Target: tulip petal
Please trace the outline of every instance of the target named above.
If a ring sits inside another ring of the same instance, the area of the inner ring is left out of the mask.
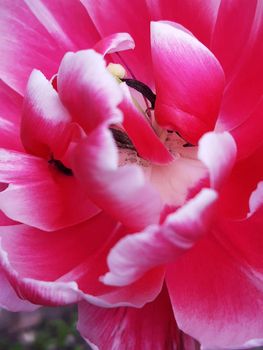
[[[234,222],[229,221],[221,222],[214,228],[212,233],[199,242],[189,253],[184,256],[168,269],[167,278],[168,288],[174,311],[179,327],[184,331],[199,340],[205,349],[239,349],[251,340],[262,338],[263,330],[263,308],[262,285],[263,272],[262,253],[262,205],[261,209],[247,219]],[[185,288],[186,277],[189,288]]]
[[[231,130],[237,127],[246,121],[253,112],[255,108],[259,103],[262,97],[263,82],[263,68],[262,64],[263,56],[262,38],[263,34],[263,23],[262,19],[263,13],[263,4],[261,1],[257,1],[256,8],[248,39],[247,39],[239,62],[234,61],[234,69],[232,75],[227,83],[217,124],[217,130]],[[252,0],[250,5],[251,9],[247,10],[247,6],[243,6],[237,3],[240,15],[235,16],[233,24],[238,21],[238,17],[242,18],[242,25],[248,21],[247,17],[251,16],[250,12],[255,7],[255,2]],[[239,32],[234,36],[239,38]],[[225,6],[229,6],[228,1]],[[236,25],[234,30],[238,30]],[[227,53],[227,48],[223,50]],[[231,7],[233,6],[231,1]]]
[[[32,304],[29,302],[18,297],[13,288],[6,277],[3,271],[0,268],[0,283],[1,287],[0,294],[0,307],[13,312],[32,311],[36,310],[39,306]]]
[[[190,143],[196,144],[198,140],[205,132],[213,129],[216,121],[222,96],[224,85],[224,73],[219,63],[209,50],[181,26],[177,26],[173,23],[161,22],[152,22],[151,28],[152,54],[157,97],[155,112],[157,120],[162,126],[169,127],[177,131]]]
[[[178,22],[188,29],[203,43],[208,47],[209,47],[214,28],[217,18],[218,11],[221,0],[183,0],[185,1],[177,0],[146,0],[152,20],[157,21],[165,19],[169,21]]]
[[[80,302],[78,310],[79,318],[77,327],[83,337],[93,349],[107,350],[106,349],[122,349],[125,343],[129,349],[143,350],[160,349],[177,349],[180,343],[179,334],[173,315],[171,311],[171,307],[166,290],[163,290],[154,302],[149,303],[140,309],[123,307],[119,308],[109,309],[100,308],[84,302]]]
[[[34,70],[30,76],[24,100],[23,111],[21,125],[21,139],[26,150],[30,153],[44,158],[48,160],[53,154],[56,159],[60,159],[64,154],[70,141],[72,128],[70,124],[71,120],[71,117],[59,99],[57,92],[53,88],[51,83],[45,78],[41,72]]]
[[[106,69],[106,65],[101,55],[92,50],[87,50],[74,53],[67,53],[64,57],[60,66],[57,79],[59,96],[63,103],[71,113],[73,120],[79,123],[87,132],[91,131],[102,123],[117,123],[121,121],[121,113],[116,106],[121,102],[122,96],[121,91],[115,79]]]
[[[73,156],[73,162],[72,166],[74,173],[84,187],[86,192],[91,200],[98,206],[129,227],[138,228],[142,228],[149,224],[158,221],[161,208],[161,202],[158,193],[148,184],[147,184],[142,171],[139,167],[132,165],[123,166],[118,168],[118,153],[110,131],[101,127],[95,130],[75,148]]]
[[[134,41],[131,36],[127,33],[118,33],[107,36],[107,37],[100,40],[93,48],[94,50],[104,56],[111,53],[123,51],[123,50],[134,49],[135,45]]]
[[[17,93],[7,85],[0,79],[0,147],[17,150],[21,150],[23,149],[22,145],[20,141],[19,132],[20,117],[22,106],[22,96]]]
[[[224,182],[229,176],[235,163],[237,150],[234,140],[231,135],[226,132],[224,133],[215,133],[211,132],[204,135],[199,142],[198,157],[206,166],[208,168],[210,177],[210,183],[213,188],[218,189],[222,186]]]
[[[116,229],[116,222],[110,218],[103,212],[93,218],[81,224],[50,233],[24,225],[20,225],[0,227],[1,242],[0,247],[0,261],[12,285],[20,296],[34,303],[44,305],[61,305],[79,301],[83,299],[104,307],[125,305],[138,307],[142,307],[145,303],[153,300],[159,293],[163,285],[164,269],[160,268],[148,273],[144,280],[139,281],[125,288],[112,287],[103,285],[99,280],[99,276],[106,272],[106,257],[110,248],[123,232]]]
[[[150,125],[149,121],[146,120],[146,116],[139,112],[139,111],[135,106],[126,84],[121,84],[122,91],[124,92],[124,98],[120,106],[124,116],[123,126],[129,136],[135,147],[138,153],[141,157],[150,161],[154,163],[164,164],[172,161],[173,157],[166,148]]]
[[[103,282],[110,285],[126,285],[143,276],[145,272],[157,266],[163,265],[174,261],[183,253],[194,245],[210,227],[212,215],[214,212],[214,205],[217,199],[217,195],[214,191],[206,189],[201,191],[194,199],[190,200],[187,204],[168,216],[162,225],[151,226],[139,233],[133,234],[125,237],[117,243],[111,251],[108,257],[109,272],[103,277]]]
[[[228,180],[224,185],[221,191],[219,204],[222,215],[229,217],[238,218],[242,218],[246,217],[251,208],[249,208],[249,201],[251,194],[256,188],[258,184],[263,178],[263,168],[262,164],[263,148],[262,146],[247,158],[241,160],[236,163]]]
[[[129,75],[129,76],[137,79],[152,87],[153,86],[150,50],[149,33],[149,25],[150,19],[147,8],[145,3],[139,0],[134,0],[131,2],[124,2],[120,0],[113,2],[110,0],[103,0],[96,3],[92,0],[80,0],[86,8],[101,36],[103,37],[120,32],[128,32],[134,40],[136,46],[134,51],[127,51],[119,53],[114,57],[116,63],[123,64]]]
[[[82,188],[78,183],[74,176],[67,176],[61,173],[52,165],[42,159],[33,156],[1,149],[0,152],[0,181],[9,183],[8,188],[0,192],[0,209],[9,217],[14,220],[46,230],[53,230],[81,222],[95,215],[100,211],[87,197]]]
[[[0,65],[0,76],[4,81],[18,92],[23,93],[25,89],[28,78],[33,68],[41,70],[50,79],[57,71],[60,62],[65,52],[72,50],[76,50],[86,48],[95,44],[100,38],[96,32],[94,26],[84,8],[79,2],[71,1],[29,1],[15,1],[2,0],[0,7],[0,25],[1,31],[0,48],[1,52]],[[16,63],[19,57],[19,64]]]

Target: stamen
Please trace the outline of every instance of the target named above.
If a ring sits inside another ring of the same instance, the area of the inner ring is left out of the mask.
[[[145,97],[148,99],[151,104],[151,109],[153,109],[155,108],[156,96],[150,88],[145,84],[135,79],[122,78],[121,81],[125,82],[128,86],[134,89],[139,92]]]
[[[53,158],[53,156],[52,154],[50,161],[49,159],[48,163],[54,165],[56,169],[65,175],[69,176],[73,176],[73,171],[69,168],[64,165],[61,161]]]

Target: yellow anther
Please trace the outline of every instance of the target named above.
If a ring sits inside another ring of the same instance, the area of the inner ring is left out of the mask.
[[[123,66],[119,64],[111,63],[109,63],[107,67],[108,71],[115,77],[119,79],[123,79],[125,77],[126,73],[126,72]]]

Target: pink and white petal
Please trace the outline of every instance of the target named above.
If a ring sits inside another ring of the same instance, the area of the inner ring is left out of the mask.
[[[84,223],[50,233],[45,231],[41,231],[25,225],[16,225],[16,227],[6,227],[0,228],[1,238],[0,261],[17,293],[31,302],[43,305],[61,305],[76,302],[83,299],[103,307],[124,306],[142,307],[146,303],[153,300],[159,293],[162,288],[164,277],[164,268],[158,268],[148,273],[145,278],[127,287],[122,288],[106,286],[99,281],[99,276],[107,271],[106,258],[113,241],[119,238],[120,231],[115,229],[117,222],[102,213]],[[16,250],[18,244],[20,249]]]
[[[74,173],[83,186],[83,188],[88,196],[97,206],[105,211],[127,226],[136,229],[141,229],[149,224],[158,222],[162,204],[158,193],[146,181],[142,170],[138,167],[134,165],[126,165],[118,168],[118,152],[111,133],[109,130],[101,127],[95,130],[84,140],[77,145],[72,154],[72,168]]]
[[[22,106],[22,96],[17,93],[0,79],[0,147],[3,147],[11,149],[20,150],[23,148],[20,141],[19,132],[20,118]]]
[[[54,167],[45,160],[29,155],[1,149],[0,152],[0,181],[10,184],[7,188],[0,192],[0,209],[11,219],[49,231],[79,223],[95,215],[100,211],[87,197],[82,188],[74,176],[67,176],[61,173]]]
[[[249,199],[249,204],[250,214],[255,212],[263,206],[263,181],[259,182],[256,189],[252,193]]]
[[[172,311],[168,294],[164,289],[155,301],[147,304],[140,309],[123,307],[111,309],[100,308],[85,302],[80,302],[78,309],[79,318],[77,327],[83,337],[93,349],[107,350],[108,349],[120,349],[126,346],[126,349],[146,350],[157,349],[177,349],[180,343],[179,331],[176,324]]]
[[[137,151],[141,157],[150,161],[154,163],[161,164],[165,164],[170,162],[173,160],[173,156],[169,152],[156,134],[152,127],[150,125],[149,121],[146,120],[146,116],[139,112],[139,111],[135,106],[127,86],[124,82],[120,86],[124,94],[124,97],[120,107],[123,113],[123,122],[122,124],[134,145]]]
[[[131,49],[134,49],[135,45],[134,41],[131,36],[127,33],[115,33],[117,34],[112,34],[100,40],[93,48],[94,50],[104,56],[107,54],[123,51]]]
[[[261,63],[263,58],[263,48],[261,44],[263,35],[263,23],[262,19],[263,13],[263,5],[261,1],[257,1],[255,13],[249,36],[246,42],[243,54],[228,83],[225,90],[219,117],[217,123],[217,130],[231,130],[237,127],[246,121],[254,110],[262,98],[263,84],[263,68]],[[248,20],[244,17],[250,16],[246,13],[251,11],[251,9],[247,10],[246,7],[242,6],[238,3],[238,7],[245,19],[241,21],[243,22]],[[252,9],[255,5],[255,1],[250,2]]]
[[[52,305],[69,303],[80,299],[80,295],[76,281],[79,276],[73,274],[63,279],[63,276],[67,275],[78,266],[92,256],[106,244],[116,225],[115,221],[109,218],[104,214],[100,214],[91,219],[81,224],[73,226],[57,231],[50,232],[43,231],[24,225],[20,225],[0,227],[1,243],[1,263],[10,281],[20,296],[37,304],[48,304]]]
[[[176,23],[162,22],[152,22],[151,29],[152,55],[157,98],[155,110],[157,121],[163,126],[174,129],[180,133],[184,139],[191,143],[196,144],[199,138],[206,132],[213,129],[215,124],[221,102],[224,85],[224,73],[219,63],[213,54],[199,41],[181,26],[176,26]]]
[[[110,0],[105,0],[95,4],[92,0],[81,0],[81,1],[88,11],[88,12],[100,34],[103,37],[120,32],[126,32],[130,34],[134,40],[136,46],[134,51],[126,51],[115,55],[115,62],[123,64],[130,77],[134,77],[152,87],[153,86],[149,34],[149,27],[150,19],[147,7],[145,3],[139,0],[135,0],[131,2],[124,2],[120,0],[113,2]]]
[[[92,50],[85,50],[74,53],[67,53],[64,57],[60,66],[57,80],[59,96],[63,103],[71,113],[73,120],[77,122],[88,132],[92,131],[95,128],[104,123],[110,124],[121,122],[121,112],[117,107],[122,99],[122,94],[118,84],[113,76],[107,71],[105,61],[101,55]]]
[[[62,157],[66,150],[70,141],[74,128],[71,123],[71,117],[61,102],[56,91],[40,71],[34,70],[30,76],[25,94],[21,125],[21,139],[26,150],[30,153],[44,158],[48,160],[53,154],[55,159],[59,159]]]
[[[0,283],[1,287],[0,292],[0,307],[5,309],[9,311],[15,312],[28,311],[32,311],[36,310],[39,306],[32,304],[29,302],[20,298],[18,296],[8,280],[3,270],[1,268],[0,271]]]
[[[64,47],[67,51],[85,49],[92,47],[100,38],[99,34],[85,8],[81,3],[73,0],[63,1],[65,0],[59,0],[55,2],[51,0],[25,0],[26,3],[30,10],[47,31],[60,46]]]
[[[166,280],[174,311],[180,329],[198,339],[201,343],[204,349],[240,349],[251,340],[262,338],[263,326],[263,308],[262,285],[263,270],[262,253],[262,208],[248,219],[234,222],[223,222],[213,229],[213,234],[208,235],[202,240],[190,251],[168,269]]]
[[[41,70],[50,79],[57,71],[60,62],[65,52],[72,50],[76,50],[92,46],[99,40],[99,38],[89,17],[82,5],[78,2],[71,1],[45,2],[45,4],[41,1],[23,1],[15,0],[13,1],[3,0],[0,6],[0,25],[1,29],[0,48],[1,52],[0,65],[0,76],[4,81],[18,92],[23,93],[25,89],[28,78],[33,68]],[[19,56],[19,64],[16,63]],[[58,8],[60,11],[53,12]]]
[[[208,169],[210,178],[210,183],[212,188],[219,189],[224,184],[225,180],[229,177],[234,165],[236,160],[236,156],[237,148],[235,142],[233,138],[228,132],[220,133],[211,132],[204,135],[199,142],[198,157],[205,165]]]
[[[196,243],[210,228],[213,217],[217,195],[213,190],[208,189],[204,189],[193,199],[173,213],[167,216],[163,224],[149,226],[144,231],[126,236],[115,245],[109,253],[108,260],[109,271],[102,279],[104,283],[111,285],[116,285],[120,286],[129,284],[142,277],[146,272],[157,266],[161,266],[174,261],[189,249],[193,247]]]
[[[214,28],[217,18],[218,11],[221,0],[183,0],[185,1],[177,0],[172,1],[168,0],[146,0],[152,20],[157,21],[165,19],[169,21],[173,21],[181,24],[188,29],[203,43],[208,47],[209,47]]]

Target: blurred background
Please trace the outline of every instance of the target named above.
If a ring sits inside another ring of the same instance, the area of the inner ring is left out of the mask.
[[[77,313],[76,307],[72,306],[68,307],[50,308],[45,307],[33,312],[25,312],[13,313],[0,309],[0,350],[90,350],[90,348],[80,336],[76,329]]]

